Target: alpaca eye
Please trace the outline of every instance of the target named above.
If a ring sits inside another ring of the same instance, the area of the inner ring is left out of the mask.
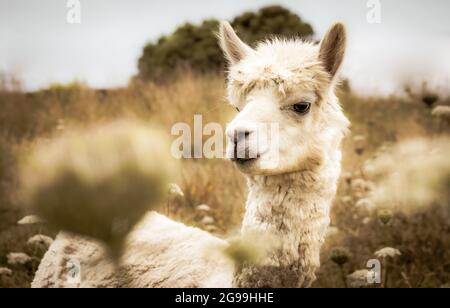
[[[240,112],[240,109],[237,107],[234,108],[238,111],[236,112]]]
[[[293,107],[292,107],[295,112],[299,114],[306,114],[310,109],[311,104],[307,102],[301,102],[293,105]]]

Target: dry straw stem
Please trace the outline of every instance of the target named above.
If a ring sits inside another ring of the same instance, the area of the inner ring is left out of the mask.
[[[175,170],[174,163],[170,157],[169,147],[163,134],[141,123],[124,120],[88,129],[75,129],[63,134],[47,143],[43,142],[38,143],[30,155],[24,158],[21,165],[22,192],[27,203],[53,226],[71,232],[96,238],[107,243],[113,254],[119,253],[125,236],[147,211],[156,207],[161,197],[167,193],[167,185]]]

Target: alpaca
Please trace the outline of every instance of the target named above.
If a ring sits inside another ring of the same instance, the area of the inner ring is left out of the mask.
[[[150,212],[128,237],[119,270],[114,271],[113,263],[107,258],[101,246],[93,241],[64,233],[59,234],[39,266],[32,287],[116,287],[120,286],[145,287],[309,287],[315,279],[315,272],[319,266],[320,249],[328,226],[330,205],[335,195],[340,169],[341,153],[340,146],[349,124],[334,93],[337,72],[344,57],[346,34],[343,24],[334,24],[325,35],[319,46],[299,40],[272,39],[261,43],[254,49],[241,41],[228,23],[222,21],[219,35],[220,45],[229,63],[227,91],[229,101],[239,112],[227,128],[227,153],[235,165],[247,178],[249,193],[241,231],[243,235],[253,232],[274,234],[278,240],[277,247],[270,251],[261,264],[246,264],[235,266],[228,258],[214,252],[227,246],[227,242],[204,231],[175,222],[157,213]],[[66,279],[68,272],[67,264],[68,260],[79,260],[82,279],[74,284]],[[277,123],[278,139],[272,136],[268,127],[270,123]],[[238,150],[243,147],[244,155]]]

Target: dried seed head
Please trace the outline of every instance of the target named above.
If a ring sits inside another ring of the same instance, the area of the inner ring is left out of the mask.
[[[349,250],[347,248],[343,247],[337,247],[332,250],[330,259],[335,263],[338,265],[343,265],[347,263],[350,259],[351,258],[351,254]]]
[[[387,225],[391,220],[393,216],[393,212],[391,210],[387,209],[382,209],[378,211],[378,217],[381,223],[382,223],[385,225]]]

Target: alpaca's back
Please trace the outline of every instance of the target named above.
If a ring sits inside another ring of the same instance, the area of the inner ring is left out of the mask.
[[[59,235],[46,254],[40,265],[31,287],[189,287],[231,287],[233,265],[217,251],[226,245],[226,242],[198,229],[185,226],[156,213],[149,213],[142,222],[130,235],[127,241],[120,269],[115,271],[113,264],[106,256],[103,247],[97,243],[86,239],[63,233]],[[79,283],[75,284],[70,279],[70,261],[80,262],[81,278]]]

